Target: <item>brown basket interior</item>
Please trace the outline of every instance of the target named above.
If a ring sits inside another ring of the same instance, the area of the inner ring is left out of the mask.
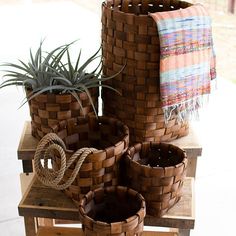
[[[118,222],[123,221],[128,218],[133,216],[139,211],[142,206],[142,199],[139,198],[138,195],[130,195],[125,191],[106,191],[102,190],[97,193],[97,195],[95,192],[95,197],[85,205],[85,213],[94,220],[96,221],[100,221],[108,223]]]
[[[96,117],[91,117],[87,118],[69,119],[71,120],[61,122],[54,130],[58,135],[58,136],[62,138],[68,150],[75,151],[80,148],[87,147],[91,147],[96,148],[100,150],[105,149],[111,146],[114,146],[128,136],[128,128],[121,122],[111,118],[101,117],[97,119]]]
[[[125,0],[127,1],[121,0],[108,0],[107,3],[108,7],[109,7],[114,10],[118,10],[127,13],[132,13],[136,15],[146,15],[149,13],[167,11],[171,11],[183,8],[185,8],[191,5],[192,4],[184,1],[170,0],[148,0],[150,1],[144,0],[130,0],[132,1]]]
[[[141,152],[134,153],[133,160],[143,165],[145,165],[153,167],[163,167],[174,166],[180,163],[184,160],[185,156],[183,152],[180,152],[180,150],[171,145],[165,144],[161,143],[163,144],[160,144],[150,145],[149,149],[142,148]]]

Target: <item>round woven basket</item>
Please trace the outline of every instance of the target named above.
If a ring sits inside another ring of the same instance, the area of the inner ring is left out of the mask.
[[[147,209],[147,214],[154,216],[159,217],[166,213],[172,206],[179,201],[182,195],[181,191],[186,173],[187,163],[187,158],[184,151],[176,146],[169,144],[149,142],[145,142],[136,144],[128,149],[125,157],[127,177],[127,185],[139,192],[143,195],[146,201]]]
[[[76,178],[70,186],[63,191],[77,203],[86,193],[97,188],[107,186],[114,186],[118,185],[119,177],[119,163],[123,153],[127,150],[129,143],[129,134],[128,127],[116,119],[105,117],[90,117],[82,118],[76,118],[60,122],[57,126],[52,127],[53,131],[64,141],[66,148],[65,152],[68,161],[76,150],[85,147],[92,147],[98,149],[98,151],[90,154],[86,157],[83,163]],[[61,166],[61,156],[55,152],[54,155],[51,154],[53,169],[55,170],[59,170]],[[66,182],[71,175],[75,168],[77,163],[75,162],[66,170],[62,181]]]
[[[100,188],[94,191],[91,191],[80,201],[79,210],[80,219],[82,223],[83,230],[85,235],[90,236],[105,236],[112,235],[116,236],[120,235],[124,235],[141,236],[143,231],[144,218],[146,213],[145,203],[144,199],[142,195],[133,190],[126,187],[117,186],[119,187]]]
[[[179,123],[176,114],[173,114],[166,126],[164,120],[164,114],[161,107],[160,94],[160,78],[159,74],[160,54],[160,49],[159,40],[156,23],[147,13],[151,12],[170,11],[190,6],[191,4],[183,1],[143,0],[136,1],[136,0],[109,0],[103,3],[102,8],[102,43],[103,65],[103,73],[108,76],[117,72],[126,64],[125,69],[115,78],[105,82],[109,85],[118,90],[122,96],[112,91],[105,88],[102,89],[102,95],[104,106],[104,114],[110,116],[114,116],[123,121],[130,129],[130,142],[155,141],[169,141],[184,136],[188,134],[188,122]]]
[[[83,112],[80,105],[74,96],[70,94],[42,94],[35,97],[28,102],[31,116],[32,135],[37,138],[40,139],[46,134],[50,132],[50,127],[56,124],[60,121],[81,116],[87,115],[94,114],[94,111],[91,104],[89,98],[85,92],[84,92],[76,94],[81,102],[83,108]],[[98,111],[98,95],[99,93],[97,88],[89,89],[96,111]],[[30,91],[26,91],[27,95],[31,92]]]

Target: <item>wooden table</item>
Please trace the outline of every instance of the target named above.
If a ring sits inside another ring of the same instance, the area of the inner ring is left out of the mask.
[[[72,200],[68,198],[61,192],[44,186],[34,179],[33,179],[19,205],[19,214],[24,217],[25,224],[26,236],[35,236],[38,230],[37,236],[45,236],[68,235],[64,232],[69,232],[68,236],[77,235],[76,232],[81,236],[81,230],[75,230],[62,229],[62,234],[57,232],[59,230],[52,225],[52,220],[46,220],[49,219],[57,219],[78,221],[79,217],[77,210]],[[187,176],[192,178],[187,178],[185,182],[183,198],[165,215],[161,218],[157,218],[148,216],[145,219],[145,226],[158,226],[178,229],[178,234],[175,233],[159,234],[165,236],[190,236],[190,230],[194,228],[195,217],[194,216],[194,201],[193,184],[196,173],[197,161],[198,156],[201,156],[202,148],[196,135],[193,129],[190,126],[190,132],[188,136],[172,141],[171,143],[178,146],[186,151],[188,158],[188,163]],[[22,160],[23,168],[23,172],[22,176],[29,180],[33,173],[33,167],[32,162],[38,142],[31,134],[31,127],[30,122],[25,122],[25,123],[18,149],[18,159]],[[39,229],[39,219],[43,220],[43,226],[51,226],[48,228]],[[145,236],[153,235],[156,233],[144,233]]]
[[[196,134],[195,133],[192,127],[190,127],[190,132],[188,136],[169,142],[170,143],[180,147],[181,148],[185,150],[188,157],[188,163],[187,176],[191,177],[195,177],[196,173],[197,159],[198,156],[201,156],[202,150],[201,144],[200,144]],[[18,160],[22,160],[23,168],[23,172],[25,173],[29,173],[33,171],[32,164],[32,162],[34,155],[38,142],[38,140],[31,135],[31,127],[30,122],[25,122],[24,128],[22,134],[18,148]]]
[[[67,197],[63,192],[53,189],[43,185],[34,177],[31,182],[22,199],[18,207],[19,215],[24,217],[25,223],[26,236],[35,236],[38,230],[37,219],[39,217],[53,219],[61,219],[68,220],[79,221],[79,216],[78,211],[72,200]],[[145,226],[156,226],[172,228],[178,228],[178,236],[186,236],[190,235],[190,230],[194,228],[195,217],[194,214],[194,190],[193,188],[194,178],[187,177],[184,183],[183,192],[183,196],[179,202],[166,214],[161,218],[159,218],[148,216],[145,217]],[[45,235],[39,232],[46,232],[40,229],[37,235]],[[50,231],[49,235],[57,235]],[[54,232],[58,231],[58,229],[54,229]],[[153,235],[152,233],[144,235]],[[171,235],[177,235],[175,232]],[[48,232],[49,229],[44,229]]]

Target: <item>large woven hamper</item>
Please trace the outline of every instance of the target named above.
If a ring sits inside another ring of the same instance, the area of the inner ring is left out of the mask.
[[[114,118],[89,116],[85,118],[81,117],[63,121],[52,127],[54,133],[61,138],[64,143],[61,147],[63,148],[66,155],[67,165],[71,157],[78,149],[86,147],[92,147],[99,150],[94,151],[87,156],[83,162],[80,169],[71,185],[63,191],[78,204],[79,200],[88,192],[97,188],[109,186],[114,186],[118,185],[119,177],[119,163],[123,153],[127,150],[129,143],[129,134],[128,127],[121,122]],[[57,174],[62,165],[62,153],[55,150],[51,150],[49,157],[52,161],[53,172]],[[53,143],[54,146],[58,144],[58,140],[50,140],[48,144],[39,148],[40,144],[46,140],[49,134],[40,141],[35,156],[43,158]],[[73,162],[64,172],[60,184],[66,183],[74,171],[79,160],[79,159]],[[41,173],[35,167],[38,177],[40,177]],[[37,159],[37,164],[35,159],[35,166],[39,164]],[[48,186],[54,187],[50,182]]]
[[[60,121],[81,116],[94,114],[94,111],[88,96],[85,92],[82,92],[77,94],[77,95],[81,102],[83,108],[83,112],[79,103],[73,95],[69,94],[53,94],[55,93],[47,94],[42,94],[35,97],[27,102],[29,103],[30,115],[31,115],[32,135],[37,138],[40,139],[52,129],[50,127],[56,124]],[[98,111],[98,93],[99,93],[97,88],[92,88],[88,91],[90,91],[91,97],[95,107],[96,111]],[[28,95],[30,91],[27,91]]]
[[[125,235],[140,236],[142,235],[144,222],[144,218],[146,214],[145,202],[142,195],[133,190],[126,187],[119,186],[115,187],[109,187],[104,189],[102,188],[89,192],[80,202],[79,208],[80,220],[81,220],[84,233],[87,236],[116,236],[120,235],[125,236]]]
[[[176,146],[162,143],[161,144],[149,142],[144,142],[142,143],[136,144],[128,149],[125,157],[127,178],[127,185],[142,194],[146,201],[147,209],[147,214],[159,217],[166,213],[167,211],[179,201],[182,195],[182,188],[184,179],[186,174],[187,162],[187,158],[184,151]]]
[[[107,81],[107,84],[120,91],[122,96],[114,92],[104,88],[102,90],[102,96],[104,104],[104,114],[111,116],[113,115],[126,123],[130,130],[130,138],[131,142],[153,141],[169,141],[184,136],[188,134],[188,122],[179,123],[174,113],[167,125],[165,125],[163,112],[161,108],[160,95],[160,81],[159,74],[160,52],[159,40],[156,23],[148,14],[149,12],[170,11],[190,6],[191,4],[183,1],[141,0],[138,1],[134,0],[108,0],[102,4],[102,39],[103,67],[103,71],[105,75],[111,75],[120,70],[122,66],[126,64],[126,66],[122,73],[114,79]]]

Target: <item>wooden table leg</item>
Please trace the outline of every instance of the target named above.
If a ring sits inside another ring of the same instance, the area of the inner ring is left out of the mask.
[[[38,227],[43,226],[51,227],[54,226],[54,220],[53,219],[45,218],[37,218]]]
[[[33,169],[32,160],[22,160],[22,163],[23,173],[29,173],[33,172]]]
[[[25,229],[26,236],[36,236],[36,229],[35,218],[33,217],[24,217]]]
[[[190,236],[190,229],[180,229],[178,230],[179,232],[179,236]]]
[[[197,162],[197,158],[199,157],[190,157],[192,156],[188,157],[187,173],[188,178],[189,177],[191,177],[195,178],[196,174]]]

